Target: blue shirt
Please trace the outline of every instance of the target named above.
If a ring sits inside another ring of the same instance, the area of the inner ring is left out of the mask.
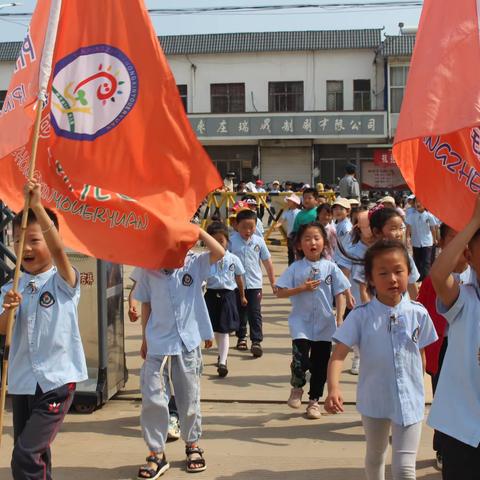
[[[245,270],[245,289],[261,289],[263,281],[262,270],[260,262],[272,258],[263,238],[258,236],[254,235],[247,241],[242,238],[237,231],[230,236],[229,250],[239,258]]]
[[[224,257],[210,267],[210,274],[207,280],[207,289],[220,289],[235,290],[237,287],[236,280],[236,276],[241,276],[245,274],[245,270],[241,262],[237,256],[226,250]]]
[[[334,297],[348,289],[351,284],[335,263],[324,259],[315,262],[311,262],[305,258],[294,262],[288,267],[278,279],[276,283],[277,287],[290,289],[298,287],[308,280],[321,280],[320,285],[315,290],[300,293],[290,297],[292,308],[289,318],[290,335],[292,339],[307,339],[313,341],[330,341],[336,327],[336,320],[333,311],[333,301]]]
[[[190,252],[186,256],[184,266],[173,270],[141,270],[142,274],[134,289],[134,298],[143,303],[151,303],[151,314],[147,324],[145,333],[147,342],[148,354],[153,356],[178,355],[182,353],[183,344],[189,353],[200,345],[201,341],[213,338],[213,333],[206,305],[203,297],[202,284],[208,278],[210,271],[210,253],[197,254]]]
[[[386,418],[399,425],[407,426],[422,421],[424,414],[424,376],[420,350],[437,340],[434,325],[426,309],[420,304],[404,296],[399,304],[394,307],[384,305],[375,298],[368,303],[354,309],[334,334],[333,339],[350,347],[358,346],[361,360],[357,394],[357,409],[361,414],[375,418]]]
[[[297,215],[300,211],[300,209],[286,209],[282,214],[282,219],[285,221],[286,225],[286,230],[287,236],[291,234],[293,230],[295,219]]]
[[[480,300],[478,287],[471,285],[460,285],[460,294],[455,303],[448,310],[437,298],[437,310],[439,314],[443,315],[449,324],[448,345],[435,395],[428,420],[430,426],[464,443],[476,448],[480,443],[480,318],[479,314],[480,306]]]
[[[349,218],[345,218],[345,219],[335,225],[336,229],[337,239],[337,247],[335,250],[334,260],[338,265],[342,267],[349,268],[351,262],[340,252],[338,245],[341,245],[344,251],[348,253],[348,251],[351,247],[351,237],[350,233],[352,230],[352,224]]]
[[[362,303],[360,292],[360,282],[355,277],[359,275],[357,271],[364,272],[364,263],[360,263],[360,261],[363,261],[367,250],[368,250],[368,246],[361,241],[359,241],[355,244],[353,244],[348,253],[354,258],[359,259],[359,264],[352,261],[350,266],[351,290],[352,295],[354,298],[357,306],[361,305]]]
[[[430,212],[426,211],[421,213],[416,210],[407,217],[406,222],[410,227],[412,246],[416,248],[429,247],[433,245],[433,238],[431,229],[435,227],[437,223],[436,219]]]
[[[38,384],[43,392],[48,392],[69,383],[77,383],[88,379],[87,367],[79,330],[77,308],[80,296],[79,274],[75,270],[76,286],[72,287],[64,280],[54,266],[46,272],[36,275],[24,273],[19,282],[19,291],[22,295],[23,299],[16,316],[11,345],[8,375],[9,393],[19,395],[34,395]],[[0,297],[0,310],[4,295],[12,288],[12,281],[3,286]]]
[[[411,285],[417,282],[420,276],[418,270],[412,257],[409,254],[410,273],[408,279],[408,284]],[[364,265],[357,265],[352,271],[352,279],[358,282],[366,284],[365,271]]]
[[[264,227],[262,221],[257,216],[256,227],[254,234],[262,238],[263,238],[264,232]]]

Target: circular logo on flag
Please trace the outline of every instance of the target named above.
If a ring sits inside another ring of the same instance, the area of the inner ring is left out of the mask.
[[[138,94],[138,77],[134,66],[127,56],[117,48],[107,45],[95,45],[81,48],[60,60],[55,66],[53,74],[51,106],[51,123],[57,135],[76,140],[93,140],[115,128],[128,114],[135,104]]]

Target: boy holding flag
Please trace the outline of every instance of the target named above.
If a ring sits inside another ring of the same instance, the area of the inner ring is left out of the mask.
[[[88,378],[86,364],[78,326],[77,307],[80,295],[79,273],[71,266],[58,233],[58,222],[55,214],[43,207],[40,197],[40,186],[32,180],[25,187],[26,195],[30,195],[30,207],[22,263],[24,273],[20,280],[18,293],[11,290],[11,282],[3,287],[0,296],[0,335],[6,332],[8,312],[18,307],[10,352],[10,361],[8,375],[13,408],[14,446],[11,465],[14,480],[43,480],[52,478],[50,446],[60,428],[72,402],[76,384]],[[13,220],[13,229],[15,253],[21,255],[18,251],[21,213]]]

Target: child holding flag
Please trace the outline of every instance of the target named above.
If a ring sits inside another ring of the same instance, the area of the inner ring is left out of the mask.
[[[78,326],[77,307],[80,295],[79,274],[72,266],[64,250],[58,231],[58,220],[53,212],[44,208],[41,202],[40,187],[36,181],[30,181],[25,188],[26,195],[30,195],[30,204],[23,256],[21,260],[24,273],[20,279],[18,292],[11,291],[11,282],[5,285],[1,293],[0,335],[5,333],[9,311],[18,307],[11,345],[8,377],[13,409],[14,446],[11,464],[13,477],[17,479],[42,480],[51,477],[51,457],[50,446],[63,422],[72,402],[76,384],[88,378],[87,369]],[[13,220],[14,246],[17,257],[23,253],[18,251],[22,217],[22,211]]]
[[[171,377],[180,419],[181,435],[186,444],[187,472],[199,472],[207,469],[202,449],[197,444],[201,434],[200,391],[200,377],[202,370],[201,341],[205,340],[206,348],[212,345],[213,332],[202,290],[202,283],[207,280],[210,273],[210,267],[222,258],[225,252],[221,245],[207,233],[200,230],[200,237],[209,251],[199,255],[192,252],[188,253],[182,267],[175,269],[143,270],[135,287],[134,298],[142,303],[141,313],[143,338],[141,350],[141,354],[145,361],[141,373],[142,408],[141,421],[143,435],[150,451],[145,466],[140,467],[137,479],[156,479],[170,468],[165,455],[165,446],[169,422],[169,413],[168,406],[170,391],[167,362],[171,362]]]
[[[478,314],[480,303],[478,280],[480,269],[480,198],[478,196],[472,218],[463,231],[457,234],[442,251],[430,271],[431,279],[437,295],[437,311],[448,321],[448,344],[428,421],[429,425],[441,432],[441,444],[443,465],[442,476],[444,480],[477,480],[480,470],[480,430],[479,426],[480,410],[480,324]],[[455,273],[458,264],[464,254],[476,274],[477,282],[463,285],[456,280]]]

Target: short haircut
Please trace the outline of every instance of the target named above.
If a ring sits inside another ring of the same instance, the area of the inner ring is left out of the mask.
[[[440,235],[440,239],[445,240],[449,230],[453,230],[453,228],[446,224],[447,223],[442,222],[439,228]]]
[[[252,220],[256,221],[257,219],[257,215],[255,211],[248,209],[244,209],[246,210],[241,210],[236,216],[236,220],[237,224],[244,220]]]
[[[229,239],[229,234],[228,229],[225,224],[219,221],[214,221],[216,222],[213,222],[208,226],[206,231],[209,235],[213,236],[219,233],[223,234],[228,241]]]
[[[326,203],[322,204],[317,207],[317,219],[318,221],[319,214],[323,211],[325,210],[327,213],[332,214],[332,208],[330,204]]]
[[[308,194],[309,194],[313,195],[315,199],[318,199],[319,194],[317,190],[314,188],[306,188],[303,192],[302,196],[303,195],[304,196]]]
[[[345,170],[347,174],[354,174],[356,171],[356,166],[352,164],[348,164],[345,166]]]
[[[22,222],[23,210],[18,212],[14,218],[12,222],[13,231],[21,227]],[[56,229],[59,230],[59,224],[57,215],[49,208],[45,208],[46,213],[53,223]],[[27,226],[38,222],[37,218],[35,214],[32,209],[29,209],[27,216]]]
[[[368,285],[370,285],[372,281],[372,275],[374,259],[381,254],[387,252],[396,250],[401,252],[405,260],[409,275],[411,272],[411,268],[409,256],[406,246],[400,241],[396,240],[390,240],[382,239],[373,244],[367,251],[365,255],[365,277]]]

